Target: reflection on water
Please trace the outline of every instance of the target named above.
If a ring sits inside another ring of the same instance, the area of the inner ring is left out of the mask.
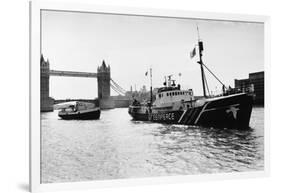
[[[254,108],[251,119],[251,130],[234,130],[185,126],[173,125],[165,125],[161,124],[137,121],[132,121],[125,108],[102,111],[101,120],[81,121],[74,120],[70,121],[60,120],[55,112],[41,114],[42,136],[41,140],[42,144],[41,167],[42,174],[41,179],[42,183],[62,182],[112,179],[176,175],[211,173],[241,171],[248,171],[263,170],[264,162],[264,108]]]

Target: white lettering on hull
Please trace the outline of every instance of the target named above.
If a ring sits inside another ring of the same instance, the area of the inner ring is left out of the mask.
[[[155,121],[157,121],[164,120],[162,121],[168,120],[172,121],[175,120],[175,116],[174,113],[159,113],[155,114],[151,114],[151,119]]]

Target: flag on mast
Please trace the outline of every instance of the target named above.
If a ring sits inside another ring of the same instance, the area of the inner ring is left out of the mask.
[[[190,58],[192,59],[196,54],[196,47],[194,47],[192,51],[190,53]]]

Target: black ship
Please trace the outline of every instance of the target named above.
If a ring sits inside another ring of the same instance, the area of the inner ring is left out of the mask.
[[[252,110],[253,96],[245,93],[236,93],[229,88],[226,92],[226,87],[210,70],[202,61],[203,42],[199,39],[198,43],[199,55],[199,60],[197,63],[200,65],[204,97],[195,100],[192,89],[186,90],[181,90],[181,86],[175,84],[175,80],[172,80],[171,76],[168,76],[168,80],[165,79],[164,86],[158,89],[155,100],[152,104],[152,84],[150,88],[150,102],[146,104],[142,104],[134,99],[133,103],[129,107],[129,114],[132,116],[133,120],[148,121],[170,124],[195,125],[198,126],[222,128],[230,128],[245,129],[249,128],[249,124]],[[207,84],[205,75],[204,68],[208,70],[223,86],[223,94],[215,97],[207,96],[206,89]],[[195,49],[190,53],[192,58],[195,54]],[[150,70],[150,78],[152,76],[151,69]]]

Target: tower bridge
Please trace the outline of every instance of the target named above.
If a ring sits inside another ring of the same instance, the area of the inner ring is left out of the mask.
[[[40,79],[41,83],[40,88],[40,93],[41,111],[44,112],[49,111],[53,111],[54,99],[49,96],[49,82],[50,76],[61,76],[70,77],[93,78],[97,78],[98,90],[98,98],[101,109],[108,109],[118,107],[123,107],[129,105],[130,98],[125,96],[121,97],[115,97],[110,95],[110,88],[114,88],[112,89],[119,94],[124,95],[126,91],[115,82],[111,78],[110,70],[110,66],[105,64],[105,61],[102,62],[102,65],[97,68],[97,73],[84,72],[66,71],[55,70],[51,70],[49,60],[45,61],[43,55],[41,55],[40,64]]]
[[[97,76],[97,73],[82,72],[66,71],[53,70],[49,70],[49,75],[52,76],[61,76],[76,77],[94,78],[98,77]]]

